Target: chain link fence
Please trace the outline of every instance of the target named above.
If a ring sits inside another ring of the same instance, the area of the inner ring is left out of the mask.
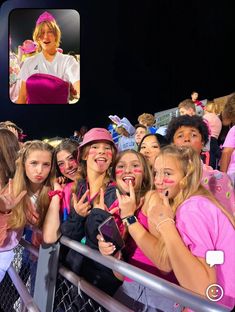
[[[15,270],[19,275],[21,279],[26,286],[28,291],[31,295],[33,297],[34,290],[34,286],[36,274],[37,262],[37,258],[30,253],[26,248],[19,244],[14,250],[15,256],[14,254],[13,266]],[[0,284],[0,312],[9,312],[13,311],[20,312],[24,310],[24,306],[19,294],[15,286],[8,273],[7,272],[3,280]]]
[[[55,296],[53,312],[104,312],[108,310],[106,310],[96,302],[90,298],[83,292],[79,291],[77,287],[67,280],[59,273],[57,277],[57,282]]]

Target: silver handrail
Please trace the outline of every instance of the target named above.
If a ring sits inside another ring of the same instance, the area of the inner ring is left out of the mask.
[[[170,299],[174,300],[182,305],[190,308],[198,312],[226,312],[231,311],[223,306],[207,300],[203,297],[190,291],[183,288],[151,274],[143,270],[110,256],[103,256],[96,250],[92,249],[87,246],[80,243],[72,240],[67,237],[63,236],[59,239],[61,243],[74,250],[89,258],[102,264],[113,270],[122,274],[134,280],[147,287],[152,289],[158,293]]]
[[[29,312],[40,312],[39,308],[38,308],[23,282],[14,268],[12,264],[8,269],[7,271],[20,296],[25,306]]]

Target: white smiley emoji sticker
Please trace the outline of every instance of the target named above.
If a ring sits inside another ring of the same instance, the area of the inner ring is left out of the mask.
[[[209,300],[214,301],[215,301],[215,302],[220,300],[223,296],[224,292],[223,293],[223,289],[220,285],[216,284],[212,284],[209,286],[208,287],[206,291],[206,295]]]

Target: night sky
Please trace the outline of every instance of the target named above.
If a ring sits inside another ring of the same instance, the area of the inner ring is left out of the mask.
[[[109,122],[108,115],[115,114],[121,117],[127,117],[133,124],[137,123],[137,116],[144,112],[153,113],[166,109],[176,107],[181,100],[190,97],[191,92],[195,90],[199,92],[200,99],[213,99],[234,92],[235,68],[235,52],[234,39],[235,35],[234,8],[233,1],[170,1],[166,0],[138,1],[123,1],[119,0],[105,1],[74,1],[74,6],[69,9],[77,9],[80,14],[80,42],[78,46],[81,56],[81,98],[78,104],[69,106],[53,105],[49,107],[44,105],[25,105],[20,106],[11,103],[2,96],[1,105],[1,120],[9,119],[17,123],[27,133],[29,138],[36,138],[72,135],[73,131],[83,125],[90,127],[99,126],[107,126]],[[24,24],[32,29],[32,21]],[[14,34],[13,45],[17,44]],[[8,79],[5,73],[3,79]],[[66,40],[66,44],[72,40]]]

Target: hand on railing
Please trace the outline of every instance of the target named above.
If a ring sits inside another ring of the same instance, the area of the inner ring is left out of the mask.
[[[107,256],[113,254],[116,249],[116,248],[113,243],[109,242],[105,242],[104,238],[99,234],[97,236],[99,250],[100,252],[103,256]]]

